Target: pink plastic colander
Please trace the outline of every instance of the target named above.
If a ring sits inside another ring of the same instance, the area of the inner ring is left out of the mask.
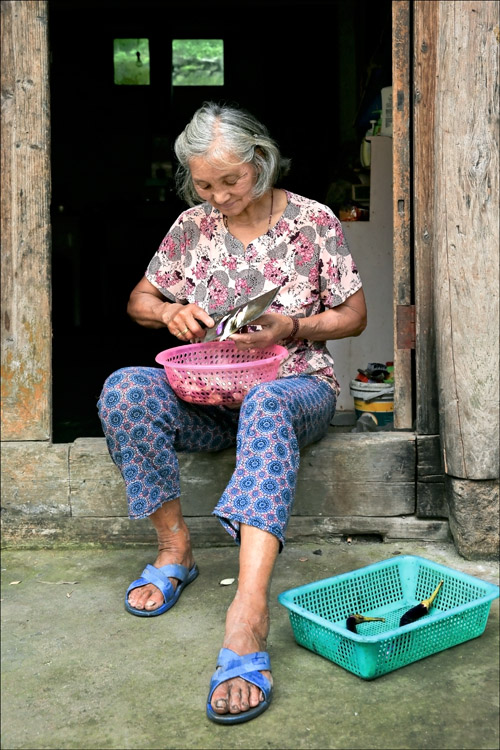
[[[179,397],[187,402],[214,405],[236,406],[241,403],[249,390],[256,384],[273,380],[277,377],[279,366],[288,355],[287,348],[277,345],[250,351],[238,351],[233,341],[219,341],[175,347],[164,351],[156,356],[155,360],[164,367],[169,382],[172,388]]]

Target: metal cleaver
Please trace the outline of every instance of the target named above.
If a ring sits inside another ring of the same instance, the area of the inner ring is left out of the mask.
[[[263,314],[272,303],[277,295],[281,287],[277,286],[253,299],[241,304],[237,307],[233,308],[223,315],[212,316],[215,321],[215,325],[212,328],[208,329],[203,341],[208,342],[214,340],[223,341],[243,327],[249,324]]]

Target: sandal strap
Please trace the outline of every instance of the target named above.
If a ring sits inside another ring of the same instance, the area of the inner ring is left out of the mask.
[[[262,675],[261,670],[271,671],[270,658],[268,652],[254,652],[244,656],[240,656],[230,649],[222,648],[219,653],[217,664],[217,668],[213,675],[210,684],[209,703],[216,687],[222,683],[234,677],[240,677],[253,684],[262,690],[266,700],[268,700],[272,688],[272,684],[266,676]]]
[[[221,648],[217,660],[217,667],[231,670],[235,667],[250,667],[250,670],[271,670],[270,658],[268,652],[255,652],[242,656],[230,649],[226,648]]]
[[[170,564],[154,569],[161,572],[161,574],[167,578],[174,578],[178,579],[180,583],[184,583],[188,577],[190,572],[187,567],[180,564]]]
[[[156,586],[162,592],[165,602],[172,597],[174,590],[169,578],[176,578],[182,583],[187,579],[189,572],[187,568],[179,564],[171,564],[157,568],[152,565],[148,564],[143,571],[139,579],[132,584],[134,588],[150,583]]]

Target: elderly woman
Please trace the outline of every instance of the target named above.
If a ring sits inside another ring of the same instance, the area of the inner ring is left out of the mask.
[[[272,694],[271,667],[266,645],[269,629],[268,593],[275,560],[285,542],[285,534],[294,499],[300,448],[324,436],[334,414],[339,387],[326,341],[359,335],[366,327],[366,309],[360,278],[343,236],[340,223],[328,207],[275,186],[287,163],[265,127],[247,111],[205,102],[174,143],[179,164],[176,176],[179,193],[190,207],[175,221],[130,297],[127,312],[138,324],[151,328],[166,328],[184,344],[200,341],[215,323],[213,317],[274,287],[281,288],[271,307],[248,329],[230,336],[238,349],[257,349],[280,343],[289,350],[275,381],[253,386],[239,409],[183,402],[172,391],[161,368],[128,367],[115,372],[106,381],[99,402],[100,417],[112,459],[120,469],[126,486],[130,518],[150,518],[158,537],[158,556],[126,591],[125,608],[136,616],[157,616],[169,610],[198,572],[181,506],[177,451],[216,451],[236,445],[235,472],[213,512],[239,546],[239,574],[236,594],[227,612],[224,639],[208,694],[207,716],[218,723],[235,723],[249,720],[268,708]]]

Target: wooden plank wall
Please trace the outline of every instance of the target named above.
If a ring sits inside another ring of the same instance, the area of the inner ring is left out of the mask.
[[[499,3],[463,0],[459,2],[439,1],[438,5],[438,32],[436,55],[439,65],[436,81],[436,103],[434,165],[434,198],[435,256],[434,295],[436,310],[437,353],[440,414],[446,473],[457,478],[476,480],[493,479],[499,477],[499,289],[498,278],[499,256],[499,130]]]
[[[2,104],[1,135],[1,238],[2,242],[1,263],[2,284],[1,289],[2,323],[1,327],[2,389],[2,440],[48,440],[51,435],[51,333],[50,310],[50,155],[49,86],[47,20],[47,2],[40,0],[10,2],[3,0],[1,4]]]

